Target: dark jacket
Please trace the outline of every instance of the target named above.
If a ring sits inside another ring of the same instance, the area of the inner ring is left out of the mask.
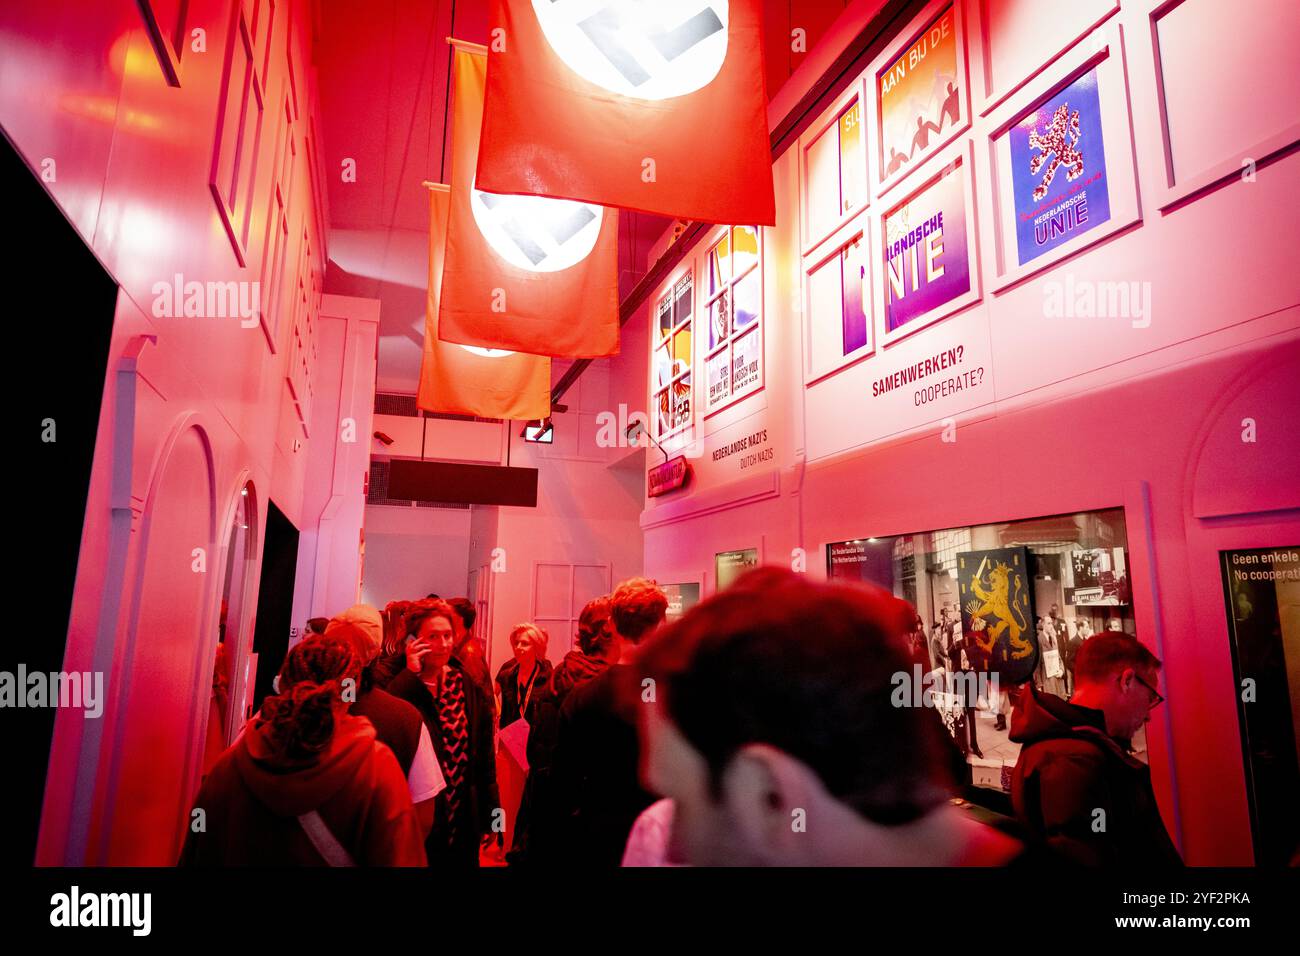
[[[575,650],[568,653],[530,703],[527,755],[530,767],[521,801],[510,860],[512,865],[528,862],[560,862],[566,852],[564,828],[567,821],[556,801],[552,776],[552,764],[563,702],[573,689],[586,683],[605,671],[609,665],[604,659]]]
[[[640,748],[637,729],[640,695],[636,669],[628,665],[613,665],[600,675],[572,691],[562,704],[553,767],[557,807],[566,837],[566,854],[579,865],[619,866],[631,828],[639,814],[658,798],[641,787],[638,773]]]
[[[1149,767],[1130,753],[1128,743],[1108,736],[1102,712],[1072,704],[1051,695],[1040,695],[1030,687],[1015,710],[1009,738],[1023,745],[1012,779],[1012,802],[1021,823],[1064,857],[1085,865],[1180,866],[1183,862],[1164,825],[1152,787]]]
[[[482,640],[468,636],[453,652],[452,659],[495,707],[494,689],[485,655],[485,650]]]
[[[587,655],[580,651],[571,651],[551,673],[548,683],[529,708],[533,711],[527,751],[531,772],[550,770],[559,728],[560,710],[565,699],[572,690],[590,681],[605,671],[610,666],[604,659]]]
[[[553,669],[549,661],[542,659],[537,661],[530,692],[526,690],[524,695],[528,697],[527,713],[521,713],[521,700],[519,692],[519,662],[512,658],[501,667],[494,681],[501,698],[499,727],[505,728],[522,717],[529,720],[531,733],[531,715],[535,708],[535,704],[548,686]]]
[[[476,638],[469,637],[453,651],[452,660],[493,704],[494,694],[482,642]],[[396,650],[382,653],[370,666],[374,684],[385,689],[390,681],[407,669],[406,646],[410,638],[404,638]]]
[[[474,833],[482,835],[492,832],[493,812],[500,804],[496,779],[492,704],[472,680],[466,678],[464,682],[466,711],[470,743],[470,763],[467,778],[469,804],[473,813]],[[420,713],[429,732],[440,762],[446,768],[446,760],[436,702],[420,676],[406,669],[389,681],[387,689],[389,693],[413,705]],[[440,797],[435,819],[444,820],[446,816],[446,790]],[[430,854],[433,859],[437,838],[436,830],[430,837]],[[450,666],[458,667],[453,658]]]
[[[409,703],[377,687],[372,687],[362,692],[350,709],[351,715],[368,718],[373,725],[379,742],[389,747],[398,761],[404,775],[409,777],[410,769],[417,751],[422,723],[421,714]]]

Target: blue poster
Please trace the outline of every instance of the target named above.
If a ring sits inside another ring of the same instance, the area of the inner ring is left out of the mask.
[[[1019,264],[1024,264],[1110,219],[1110,210],[1096,69],[1079,76],[1072,84],[1040,103],[1009,131]]]

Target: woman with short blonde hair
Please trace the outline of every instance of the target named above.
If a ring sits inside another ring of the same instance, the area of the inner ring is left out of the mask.
[[[516,625],[510,632],[509,641],[514,656],[502,666],[496,677],[497,689],[501,699],[500,727],[505,727],[518,719],[527,717],[532,700],[549,680],[552,668],[547,658],[549,636],[545,630],[530,621]]]

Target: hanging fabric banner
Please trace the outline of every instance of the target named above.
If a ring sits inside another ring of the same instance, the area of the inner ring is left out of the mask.
[[[519,420],[544,419],[550,415],[550,361],[547,357],[518,352],[485,349],[440,341],[438,337],[439,303],[451,192],[446,185],[432,184],[430,190],[429,270],[424,345],[417,399],[417,406],[425,411]]]
[[[548,196],[597,203],[682,219],[738,224],[775,225],[775,212],[759,0],[604,0],[492,0],[485,117],[478,163],[478,185],[493,192]]]
[[[476,189],[475,170],[484,106],[486,54],[457,45],[454,56],[454,99],[452,123],[452,182],[438,333],[441,341],[560,357],[593,358],[616,354],[619,346],[617,236],[617,211],[597,205],[535,196],[498,195]]]

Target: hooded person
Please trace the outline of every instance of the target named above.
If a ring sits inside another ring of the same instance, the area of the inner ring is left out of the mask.
[[[425,834],[432,828],[435,816],[435,798],[445,789],[446,783],[433,743],[420,713],[413,705],[376,686],[373,670],[382,649],[382,618],[376,608],[358,605],[331,620],[325,632],[326,636],[348,641],[362,665],[356,688],[356,698],[350,709],[351,715],[368,719],[374,727],[378,740],[392,751],[407,779],[411,797]]]
[[[1082,865],[1181,866],[1181,857],[1163,822],[1152,785],[1150,768],[1132,753],[1131,739],[1164,699],[1156,689],[1161,662],[1134,637],[1121,633],[1109,633],[1089,639],[1077,653],[1075,693],[1069,702],[1028,686],[1012,718],[1010,739],[1023,745],[1012,776],[1011,796],[1016,815],[1025,828],[1063,858]]]
[[[190,819],[204,821],[189,828],[179,863],[191,866],[354,866],[424,866],[423,834],[400,767],[392,752],[378,741],[370,721],[347,713],[363,665],[349,641],[321,635],[301,642],[291,650],[280,672],[280,693],[267,699],[240,739],[219,759],[199,790]]]

